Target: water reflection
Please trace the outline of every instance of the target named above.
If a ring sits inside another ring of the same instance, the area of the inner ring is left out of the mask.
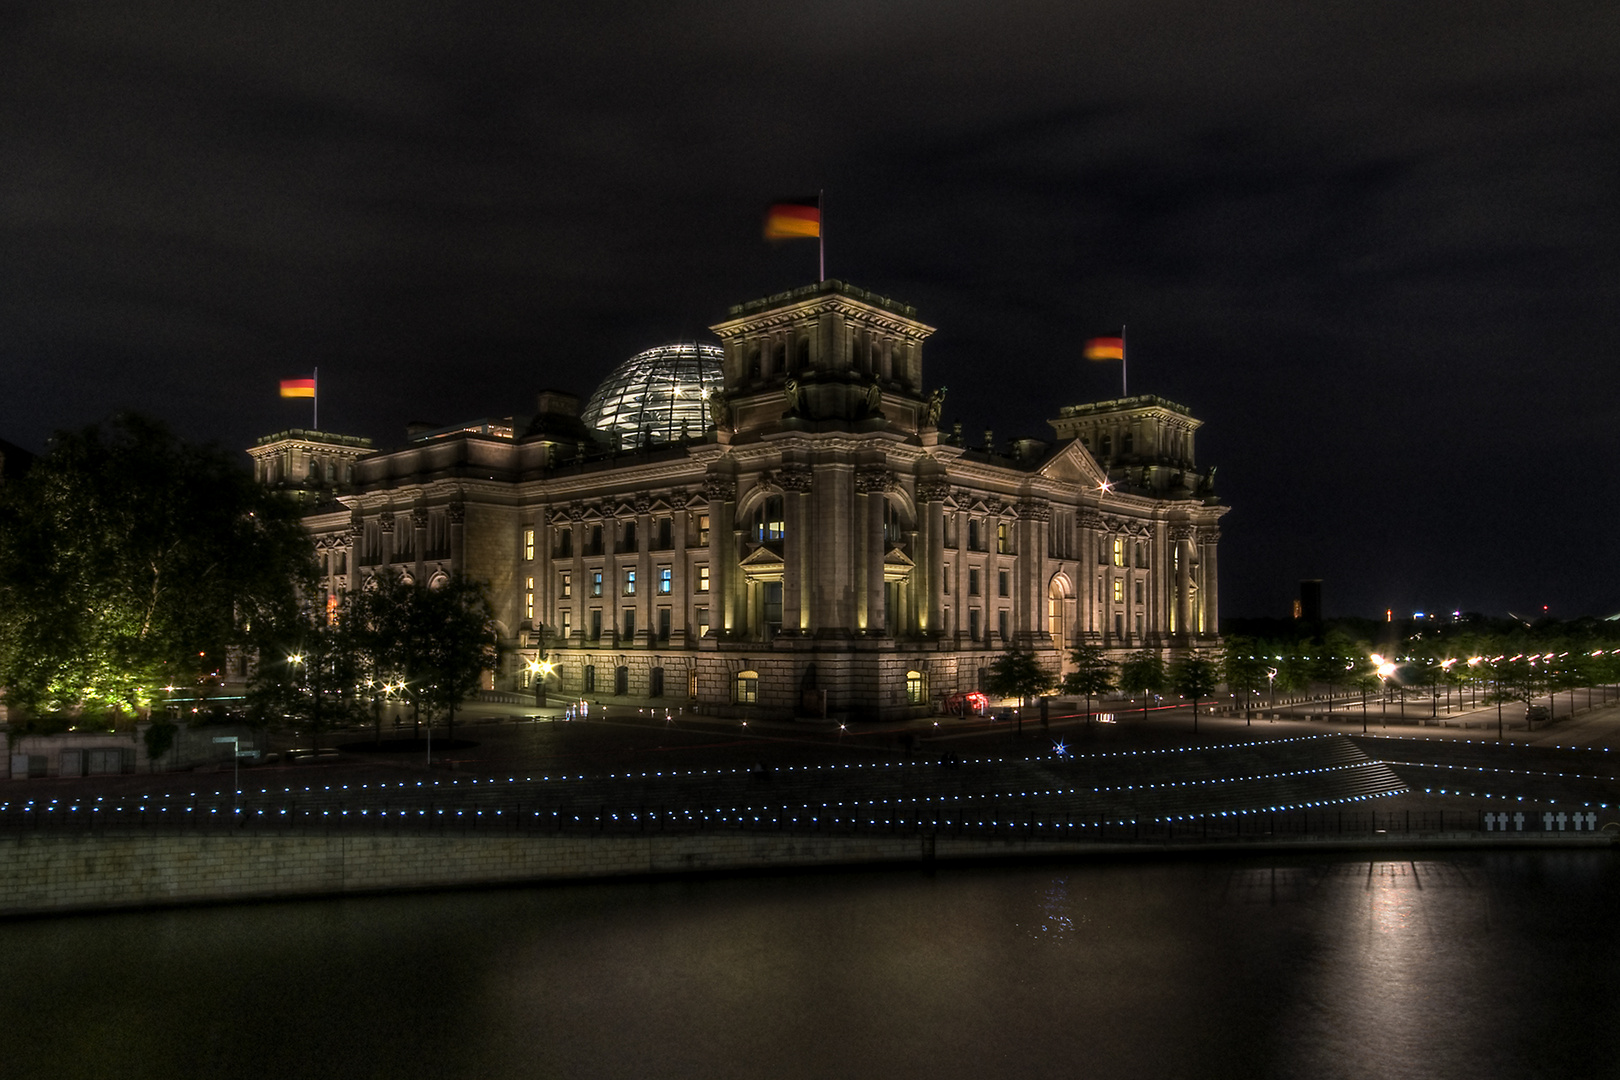
[[[1617,946],[1606,924],[1618,875],[1608,854],[1564,853],[1398,860],[1298,859],[1261,862],[1137,863],[598,886],[256,906],[0,925],[7,975],[1,986],[0,1065],[11,1076],[761,1077],[1611,1076],[1617,1037],[1601,1019],[1620,982]]]

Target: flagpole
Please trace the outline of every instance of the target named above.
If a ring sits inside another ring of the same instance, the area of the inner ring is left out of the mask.
[[[318,417],[318,366],[313,369],[312,381],[314,393],[312,395],[312,429],[317,432],[319,431]]]
[[[818,249],[820,281],[826,281],[825,266],[825,209],[824,188],[818,190]]]
[[[1126,327],[1122,323],[1121,338],[1121,346],[1122,398],[1128,397],[1128,386],[1127,365],[1128,350],[1126,346]]]

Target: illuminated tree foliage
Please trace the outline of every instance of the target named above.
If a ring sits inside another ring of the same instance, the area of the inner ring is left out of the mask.
[[[1145,720],[1153,696],[1162,692],[1166,686],[1167,674],[1164,662],[1157,652],[1145,649],[1128,654],[1120,664],[1118,684],[1121,690],[1130,695],[1142,694],[1143,716]]]
[[[409,581],[390,569],[377,575],[362,591],[349,599],[340,617],[356,650],[359,670],[368,681],[403,683],[402,693],[413,703],[413,713],[444,714],[452,737],[455,708],[478,687],[483,672],[495,664],[495,634],[492,614],[483,586],[457,573],[435,585]]]
[[[284,621],[295,608],[298,583],[313,580],[313,554],[293,508],[257,484],[241,464],[218,448],[187,444],[154,420],[124,414],[81,431],[60,433],[25,477],[0,489],[0,677],[10,702],[34,717],[143,711],[164,685],[194,686],[221,670],[230,647],[252,648],[254,630]]]
[[[1004,653],[990,664],[984,681],[985,689],[1000,697],[1018,697],[1021,706],[1030,697],[1042,694],[1053,688],[1056,683],[1056,676],[1042,667],[1033,652],[1015,649]]]
[[[1196,652],[1176,660],[1170,665],[1166,675],[1168,682],[1180,696],[1193,699],[1194,732],[1198,727],[1198,707],[1201,701],[1213,695],[1220,684],[1220,664],[1215,660]]]
[[[1107,657],[1103,649],[1095,646],[1079,646],[1069,652],[1073,670],[1064,676],[1061,688],[1065,694],[1085,694],[1087,723],[1091,722],[1091,700],[1093,696],[1102,696],[1115,691],[1114,665]]]

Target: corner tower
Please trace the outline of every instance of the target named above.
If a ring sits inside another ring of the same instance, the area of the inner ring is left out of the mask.
[[[729,319],[710,328],[724,344],[722,409],[715,425],[741,436],[772,430],[898,430],[910,435],[929,424],[928,402],[923,395],[921,345],[935,329],[916,320],[914,308],[832,279],[732,307]]]

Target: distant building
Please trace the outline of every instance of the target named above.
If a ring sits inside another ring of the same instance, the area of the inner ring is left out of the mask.
[[[526,688],[541,657],[558,664],[551,688],[567,695],[697,707],[720,715],[894,718],[926,713],[939,697],[981,686],[986,667],[1005,648],[1030,648],[1055,672],[1076,644],[1177,655],[1218,640],[1217,521],[1226,511],[1193,453],[1198,422],[1184,407],[1149,395],[1063,408],[1051,423],[1057,438],[973,447],[938,430],[944,392],[924,383],[922,345],[933,332],[910,307],[833,280],[737,306],[713,329],[720,345],[677,345],[638,354],[608,377],[581,419],[577,397],[546,391],[533,417],[417,431],[403,447],[374,454],[367,443],[305,432],[281,432],[252,450],[262,478],[324,493],[306,514],[332,595],[363,588],[368,577],[389,565],[421,581],[459,570],[488,584],[504,648],[497,686]]]
[[[1322,579],[1306,579],[1299,582],[1299,596],[1294,605],[1294,617],[1308,623],[1316,624],[1323,622],[1322,588],[1323,584]]]

